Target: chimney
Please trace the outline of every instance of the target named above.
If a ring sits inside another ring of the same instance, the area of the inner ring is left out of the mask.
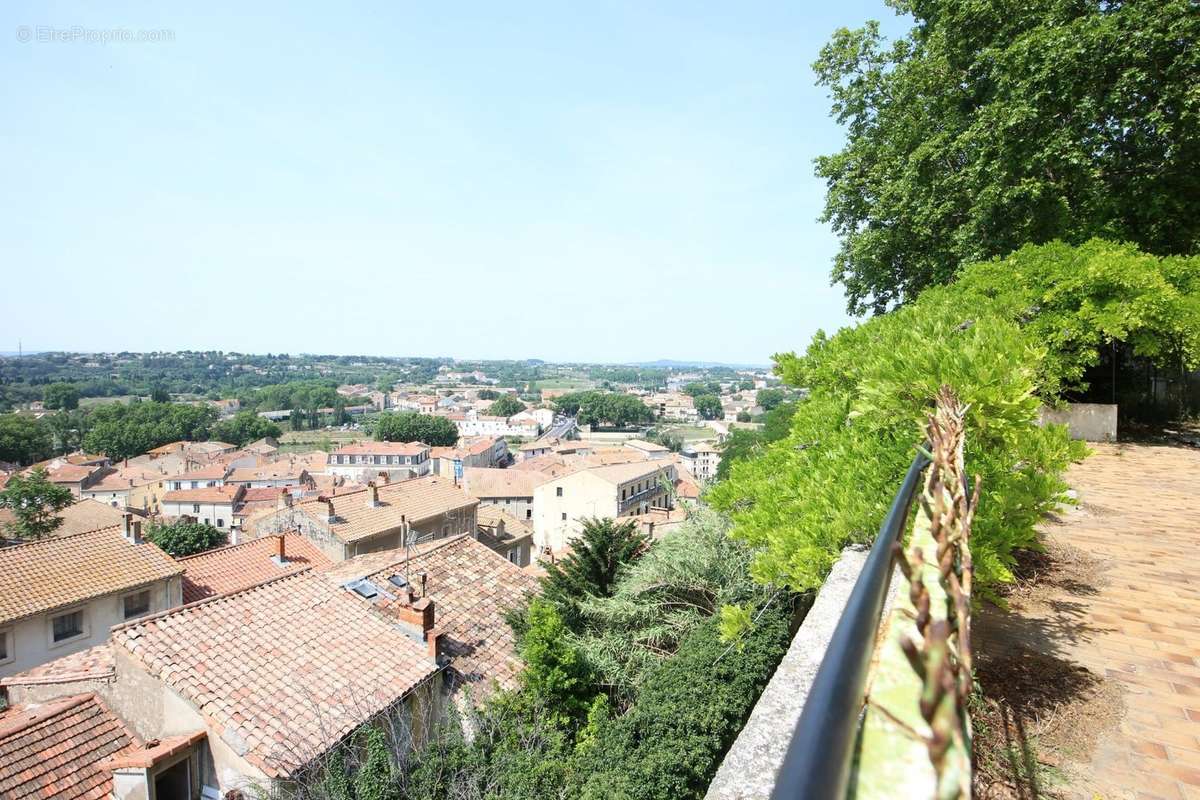
[[[282,566],[286,563],[285,542],[285,538],[283,533],[278,533],[273,538],[273,551],[271,559],[277,566]]]
[[[439,630],[431,630],[426,635],[426,639],[429,657],[437,663],[438,657],[438,653],[442,632]]]
[[[390,482],[390,473],[386,471],[382,471],[381,475],[384,485],[388,485]]]
[[[337,520],[332,499],[327,497],[323,499],[327,509],[326,518],[327,523],[332,524]]]
[[[293,499],[289,491],[285,488],[283,492],[281,492],[277,499],[277,509],[280,510],[291,508]]]
[[[368,489],[367,496],[367,508],[376,508],[380,506],[380,503],[378,489],[375,483],[372,481],[367,484]]]
[[[141,544],[143,540],[142,537],[142,522],[140,520],[132,522],[131,529],[130,542],[133,544]]]
[[[497,520],[496,527],[496,538],[503,539],[505,532],[505,523],[502,518]]]

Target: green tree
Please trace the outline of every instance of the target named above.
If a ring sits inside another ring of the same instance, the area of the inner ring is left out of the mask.
[[[736,416],[736,421],[744,423],[748,423],[752,421],[752,417],[750,413],[746,411],[739,411]]]
[[[735,429],[721,446],[721,456],[716,475],[716,481],[724,480],[735,462],[749,458],[761,453],[764,447],[787,436],[790,432],[791,421],[796,409],[796,403],[785,403],[762,416],[763,428],[757,430]]]
[[[289,418],[289,426],[292,431],[298,431],[303,430],[305,419],[305,414],[298,408],[293,408],[290,413]]]
[[[30,415],[13,413],[0,415],[0,461],[20,465],[27,465],[51,456],[53,445],[51,434],[47,427]]]
[[[279,425],[259,415],[253,411],[240,411],[231,418],[217,422],[213,425],[211,434],[214,439],[230,443],[240,447],[264,437],[279,437],[283,433]]]
[[[15,519],[5,525],[7,533],[17,538],[40,539],[52,533],[62,524],[62,518],[57,514],[75,501],[69,488],[59,486],[49,481],[44,470],[36,468],[27,475],[13,474],[0,492],[0,507],[11,510]]]
[[[653,412],[637,397],[632,395],[609,393],[589,393],[578,407],[577,421],[582,425],[609,426],[619,428],[624,428],[653,421]]]
[[[226,544],[226,535],[213,526],[201,523],[178,521],[167,524],[150,524],[144,536],[174,558],[192,555]]]
[[[160,385],[153,387],[150,394],[150,398],[152,402],[166,403],[171,401],[170,394],[167,389]]]
[[[83,448],[90,452],[103,453],[115,461],[143,453],[152,448],[175,441],[203,441],[209,437],[211,426],[216,418],[216,411],[211,406],[176,403],[135,402],[127,404],[110,403],[95,407],[89,411],[88,429],[83,438]]]
[[[43,403],[46,408],[52,410],[72,410],[78,407],[80,396],[79,388],[72,383],[51,383],[44,388],[43,395]]]
[[[694,405],[696,410],[701,418],[707,420],[721,419],[724,414],[722,404],[719,397],[711,394],[704,394],[694,398]]]
[[[581,533],[571,543],[571,552],[557,561],[546,565],[546,574],[542,580],[543,597],[556,604],[569,626],[575,628],[579,622],[578,605],[585,598],[610,596],[622,571],[644,553],[649,543],[649,537],[642,533],[634,521],[620,522],[611,518],[583,520]]]
[[[502,417],[509,417],[522,411],[526,408],[525,404],[511,395],[504,395],[493,402],[489,407],[487,413],[490,415]]]
[[[391,748],[384,730],[377,725],[371,725],[362,736],[365,759],[354,778],[354,800],[399,800],[399,792],[392,764]]]
[[[765,411],[769,411],[777,407],[785,401],[785,392],[781,389],[763,389],[758,391],[757,396],[757,404],[762,407]]]
[[[851,312],[883,311],[894,303],[911,300],[926,286],[950,281],[962,265],[1058,238],[1076,244],[1095,236],[1130,241],[1153,254],[1195,254],[1200,238],[1200,84],[1200,15],[1190,0],[1112,3],[1058,0],[1036,3],[892,0],[889,5],[916,18],[909,35],[888,44],[874,21],[859,30],[837,30],[815,64],[819,84],[830,90],[834,118],[848,130],[845,148],[817,160],[816,174],[829,186],[823,217],[842,239],[832,276],[845,286]]]
[[[524,696],[519,701],[526,706],[537,706],[549,709],[556,727],[571,726],[585,718],[596,694],[593,688],[589,669],[577,650],[567,641],[566,634],[567,628],[557,607],[552,603],[536,597],[529,605],[526,615],[527,625],[520,640],[519,653],[525,665],[519,677]]]
[[[493,389],[482,389],[477,391],[477,397],[481,400],[496,400],[501,396],[499,392]]]
[[[380,441],[419,442],[432,446],[454,446],[458,439],[458,430],[452,421],[445,417],[408,412],[390,412],[381,414],[375,423],[375,439]]]

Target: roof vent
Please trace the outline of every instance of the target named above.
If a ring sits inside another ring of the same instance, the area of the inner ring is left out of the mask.
[[[343,586],[352,591],[363,599],[374,599],[379,593],[378,588],[370,581],[365,578],[360,578],[347,583]]]
[[[398,588],[403,588],[407,586],[408,582],[404,576],[398,573],[392,575],[388,578],[388,582],[392,585]]]

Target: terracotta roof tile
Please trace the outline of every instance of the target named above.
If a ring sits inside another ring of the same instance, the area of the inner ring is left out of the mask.
[[[532,497],[536,487],[549,480],[548,476],[537,471],[496,468],[465,468],[463,475],[463,485],[472,496],[480,498],[501,497]]]
[[[134,546],[123,537],[119,526],[70,536],[53,538],[0,550],[0,623],[4,623],[92,598],[164,580],[183,571],[177,563],[149,541]]]
[[[231,503],[235,501],[243,487],[239,485],[228,485],[226,486],[176,490],[165,493],[162,499],[162,503]]]
[[[492,678],[503,687],[512,688],[521,665],[516,653],[511,629],[505,619],[505,613],[540,588],[537,579],[468,535],[412,547],[407,566],[408,578],[419,586],[418,573],[426,573],[426,593],[434,602],[436,628],[443,631],[443,646],[460,681],[478,684],[475,690],[485,692]],[[405,549],[394,549],[358,556],[323,570],[323,575],[333,583],[340,584],[357,577],[366,577],[378,586],[387,587],[390,575],[405,572]],[[404,599],[375,605],[385,612]]]
[[[23,672],[0,679],[0,685],[6,686],[17,685],[41,685],[100,679],[113,676],[115,672],[115,665],[111,645],[107,643],[67,655],[42,664]]]
[[[333,451],[330,455],[417,455],[430,449],[428,445],[418,442],[380,442],[370,441],[346,445]]]
[[[329,526],[334,535],[343,542],[352,542],[400,527],[402,516],[412,524],[449,512],[472,508],[479,502],[446,478],[433,476],[378,486],[380,506],[368,507],[366,489],[338,494],[331,498],[337,522]],[[327,516],[325,504],[318,499],[301,502],[296,507],[317,521],[325,523]]]
[[[112,645],[127,652],[151,674],[194,704],[227,743],[269,776],[289,776],[353,730],[386,709],[439,670],[422,643],[415,641],[348,591],[307,570],[236,593],[218,596],[112,628]]]
[[[0,796],[8,800],[43,800],[50,797],[59,800],[98,800],[109,797],[112,788],[111,772],[101,765],[105,759],[140,743],[132,732],[92,693],[42,703],[17,705],[0,712]]]
[[[244,590],[265,581],[312,567],[326,567],[332,562],[311,542],[300,535],[284,534],[285,562],[279,565],[271,558],[275,553],[277,536],[270,536],[244,543],[220,548],[180,559],[178,563],[184,568],[183,585],[183,602],[190,603],[215,595]]]

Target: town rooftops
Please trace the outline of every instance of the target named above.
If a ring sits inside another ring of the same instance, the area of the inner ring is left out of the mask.
[[[378,442],[372,441],[346,445],[331,452],[329,456],[340,455],[418,455],[430,449],[428,445],[418,442]]]
[[[314,544],[304,537],[293,534],[278,534],[235,545],[215,549],[177,560],[183,568],[183,603],[191,603],[214,595],[243,590],[276,577],[290,574],[312,567],[324,567],[332,563]]]
[[[43,540],[0,550],[0,625],[93,598],[142,586],[181,574],[183,568],[149,541],[134,545],[124,537],[119,526],[95,531]]]
[[[623,442],[624,446],[638,450],[645,453],[651,453],[658,454],[670,452],[670,449],[660,444],[639,439],[630,439]]]
[[[490,546],[493,544],[510,546],[530,535],[534,532],[528,523],[503,510],[503,506],[489,505],[481,505],[477,511],[477,524],[480,528],[479,539]]]
[[[83,694],[41,703],[20,704],[0,711],[0,796],[8,800],[100,800],[111,796],[112,772],[103,762],[107,759],[141,744],[134,733],[94,694]]]
[[[88,680],[101,680],[115,675],[115,664],[110,643],[106,643],[72,653],[34,667],[23,672],[0,679],[0,686],[30,686],[69,683]]]
[[[532,497],[535,487],[547,481],[549,477],[537,471],[496,468],[466,468],[463,473],[463,485],[472,496],[480,498],[503,497]]]
[[[437,627],[443,632],[442,646],[459,678],[469,683],[480,683],[483,690],[493,677],[502,687],[512,687],[520,667],[511,630],[505,619],[506,612],[540,589],[537,579],[471,537],[464,535],[415,546],[407,555],[404,548],[370,553],[341,562],[321,572],[335,586],[363,577],[397,596],[401,591],[389,579],[393,576],[405,576],[420,591],[420,574],[425,574],[425,591],[435,604]],[[374,606],[385,613],[393,609],[395,602],[391,601]]]
[[[62,537],[121,524],[123,520],[124,510],[86,497],[61,510],[58,515],[63,521],[51,535]],[[0,509],[0,531],[4,524],[13,520],[15,516],[10,509]]]
[[[228,476],[227,481],[233,483],[269,480],[298,480],[305,471],[307,466],[304,462],[288,461],[280,461],[275,463],[262,466],[246,467],[234,469]]]
[[[626,464],[620,464],[596,467],[587,470],[588,473],[614,484],[619,484],[653,475],[657,473],[666,473],[673,463],[661,461],[646,461]]]
[[[208,487],[192,489],[183,489],[166,492],[162,499],[162,503],[174,503],[231,504],[238,500],[240,493],[244,492],[244,487],[240,485],[229,485],[220,487]]]
[[[205,466],[187,470],[183,472],[161,477],[165,482],[182,481],[191,481],[222,480],[229,472],[228,466],[221,463],[213,463]]]
[[[347,589],[307,570],[234,593],[217,596],[113,627],[113,649],[127,654],[146,671],[191,702],[229,746],[270,777],[288,777],[377,714],[388,709],[439,670],[424,644],[415,640]]]
[[[440,515],[472,508],[478,504],[478,500],[459,488],[448,478],[431,476],[378,486],[379,505],[369,505],[369,488],[301,502],[297,507],[308,516],[329,527],[330,531],[340,540],[348,543],[371,537],[384,532],[400,528],[403,521],[414,524]],[[328,510],[332,506],[334,522],[328,522]]]
[[[544,450],[548,451],[557,445],[558,441],[554,439],[542,439],[521,444],[518,448],[520,452],[534,452]]]
[[[68,463],[52,464],[46,471],[49,481],[56,483],[78,483],[86,480],[100,468],[92,465],[77,465]]]

